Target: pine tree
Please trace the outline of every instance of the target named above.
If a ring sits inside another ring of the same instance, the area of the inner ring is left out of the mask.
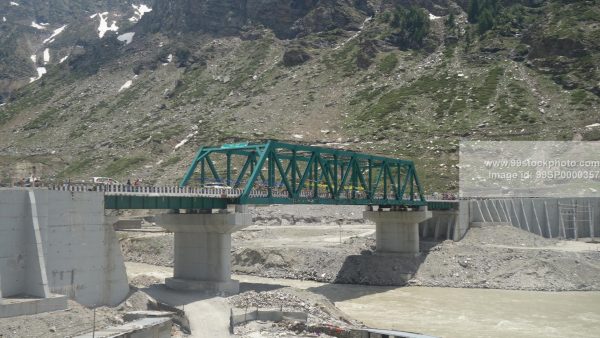
[[[478,30],[480,35],[493,28],[494,24],[494,18],[492,14],[491,10],[490,10],[486,8],[481,13],[479,17],[478,24]]]
[[[394,13],[390,25],[393,28],[398,29],[398,32],[393,34],[393,39],[395,43],[404,48],[418,48],[422,47],[423,41],[429,32],[430,24],[429,18],[427,14],[424,10],[413,6],[408,8],[398,7]]]
[[[469,3],[467,12],[468,16],[468,21],[471,23],[477,23],[479,16],[480,10],[479,1],[477,0],[470,0]]]
[[[456,23],[455,22],[455,16],[453,12],[451,12],[448,16],[448,17],[445,23],[448,28],[454,28]]]

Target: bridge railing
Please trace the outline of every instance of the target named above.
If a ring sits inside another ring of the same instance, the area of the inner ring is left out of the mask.
[[[144,186],[122,185],[77,185],[66,184],[62,185],[49,185],[49,190],[76,192],[85,192],[92,191],[103,192],[107,195],[128,195],[151,196],[181,196],[198,197],[221,198],[236,198],[242,195],[244,189],[236,188],[189,187],[169,186]],[[366,199],[368,194],[364,191],[355,191],[347,190],[338,196],[339,199]],[[452,193],[442,193],[444,194],[425,195],[426,201],[448,201],[457,200],[457,197]],[[254,189],[250,192],[250,197],[265,198],[269,196],[268,190],[265,186],[260,188]],[[272,189],[271,196],[278,198],[290,198],[288,191],[281,189]],[[373,199],[380,200],[396,198],[393,192],[388,192],[387,196],[380,192],[374,194]],[[299,192],[299,197],[309,199],[314,197],[314,190],[310,189],[305,189]],[[318,198],[327,199],[333,198],[331,193],[325,189],[318,189],[317,194]],[[402,199],[410,200],[410,195],[404,194]]]
[[[92,192],[90,191],[102,192],[106,195],[129,195],[152,196],[179,196],[202,197],[225,198],[232,198],[239,197],[243,191],[242,189],[223,188],[208,188],[188,187],[166,186],[142,186],[120,185],[72,185],[66,184],[64,185],[52,185],[48,187],[50,190],[74,192]]]
[[[107,196],[130,196],[153,197],[198,197],[222,199],[235,199],[240,197],[243,193],[243,189],[233,188],[200,187],[156,186],[111,185],[62,184],[64,185],[51,185],[47,187],[51,190],[74,192],[89,192],[94,191],[103,193]],[[426,195],[425,197],[428,202],[451,202],[459,200],[454,193],[450,193]],[[336,197],[340,200],[367,199],[367,191],[358,191],[346,190]],[[254,198],[269,198],[269,192],[267,187],[262,187],[251,190],[250,196]],[[271,197],[285,199],[290,198],[288,190],[278,188],[276,189],[271,189]],[[315,190],[306,188],[300,191],[298,197],[302,199],[311,200],[315,199]],[[392,192],[388,192],[387,196],[380,192],[373,195],[372,200],[379,200],[392,199],[396,198]],[[328,190],[318,188],[317,193],[318,199],[331,199],[332,195]],[[404,194],[402,198],[405,200],[410,200],[410,195]],[[417,199],[417,195],[412,197]]]

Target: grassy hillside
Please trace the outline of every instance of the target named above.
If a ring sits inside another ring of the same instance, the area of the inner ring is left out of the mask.
[[[35,164],[48,179],[81,179],[108,174],[119,180],[137,176],[149,182],[174,183],[181,177],[198,146],[246,140],[257,141],[269,138],[333,146],[415,160],[428,191],[457,189],[458,142],[462,139],[506,140],[600,140],[599,133],[584,126],[600,122],[599,25],[598,1],[551,1],[491,7],[478,2],[478,14],[469,16],[469,5],[448,7],[439,18],[422,9],[385,7],[358,31],[329,30],[283,41],[266,28],[248,26],[239,34],[222,38],[198,33],[188,34],[137,33],[129,46],[110,36],[83,46],[64,63],[50,68],[46,76],[21,90],[7,105],[0,107],[0,156],[6,181]],[[121,89],[130,80],[131,87]]]

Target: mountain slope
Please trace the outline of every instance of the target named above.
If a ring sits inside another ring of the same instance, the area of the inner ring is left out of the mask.
[[[490,27],[486,4],[479,4],[483,14],[470,19],[467,1],[285,1],[156,1],[140,23],[127,29],[135,34],[130,44],[117,40],[117,35],[110,32],[100,40],[95,35],[71,48],[68,60],[49,68],[45,76],[13,94],[9,102],[0,108],[0,158],[5,182],[31,171],[33,165],[48,180],[106,175],[121,179],[138,175],[149,182],[176,183],[199,145],[271,138],[341,147],[415,160],[428,190],[456,190],[458,142],[462,139],[569,140],[575,138],[598,140],[600,132],[585,127],[599,122],[599,18],[597,1],[505,1],[494,13]],[[80,35],[96,28],[81,26]]]
[[[141,17],[140,9],[141,1],[127,0],[103,0],[99,1],[83,0],[18,0],[0,2],[0,103],[14,91],[39,77],[39,69],[49,64],[56,64],[69,54],[78,41],[88,41],[98,37],[98,31],[94,32],[94,26],[100,28],[102,17],[96,13],[107,13],[102,16],[114,27],[119,26],[123,28],[130,26]],[[48,54],[44,56],[45,49],[49,49]]]

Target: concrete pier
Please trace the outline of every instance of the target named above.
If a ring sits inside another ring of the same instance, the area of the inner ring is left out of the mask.
[[[166,280],[167,287],[178,290],[187,290],[217,292],[222,292],[234,294],[239,292],[239,282],[231,279],[231,233],[238,230],[251,225],[252,217],[245,209],[238,205],[235,213],[210,213],[206,211],[199,213],[175,214],[177,213],[162,214],[157,217],[157,224],[174,233],[174,277]]]
[[[376,223],[376,251],[380,253],[419,254],[419,223],[424,221],[432,217],[431,211],[365,211],[363,214],[364,218],[372,221]]]

